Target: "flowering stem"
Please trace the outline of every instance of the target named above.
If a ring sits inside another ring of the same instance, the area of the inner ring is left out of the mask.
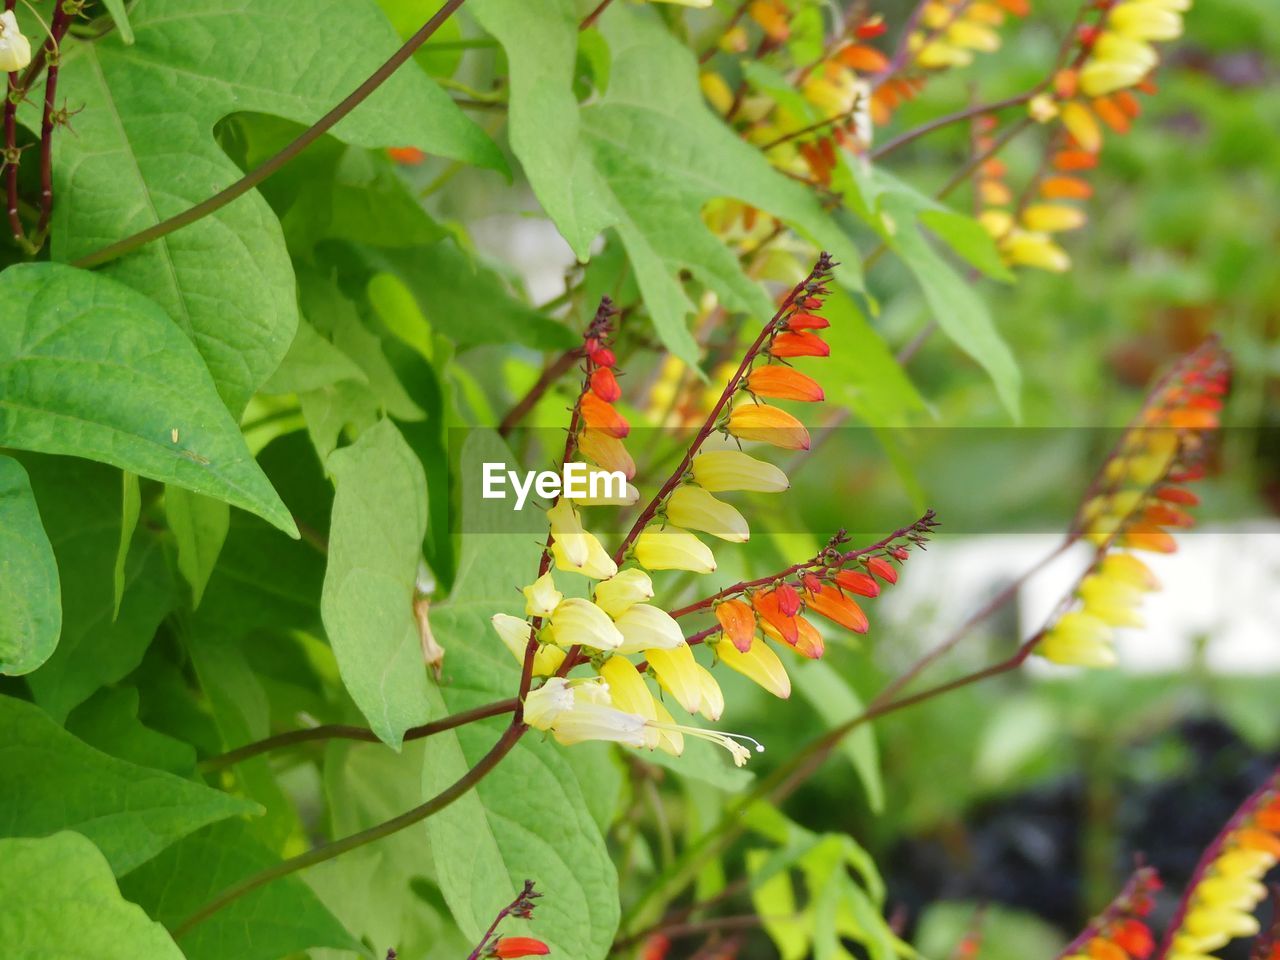
[[[48,231],[52,212],[53,197],[52,186],[52,148],[53,132],[56,125],[55,100],[61,56],[60,44],[70,24],[70,16],[64,3],[58,2],[55,8],[50,35],[45,45],[48,64],[45,84],[40,153],[40,178],[41,182],[40,213],[34,243],[37,247],[42,246]]]
[[[344,99],[282,150],[234,183],[193,207],[76,260],[73,265],[84,268],[96,266],[124,255],[152,241],[168,235],[215,212],[251,190],[287,164],[349,114],[375,91],[427,41],[466,0],[446,0],[439,10],[381,66]]]
[[[487,953],[499,925],[503,920],[512,915],[532,909],[531,900],[542,895],[534,893],[534,882],[526,879],[522,890],[512,902],[500,910],[484,934],[474,950],[468,955],[467,960],[479,960]]]
[[[512,407],[499,424],[497,431],[501,437],[507,437],[560,377],[567,373],[584,354],[582,347],[574,347],[566,351],[545,367],[538,379],[526,394]]]
[[[894,542],[908,535],[933,519],[935,513],[930,509],[912,524],[902,527],[868,547],[841,553],[838,558],[830,558],[825,550],[809,560],[800,562],[771,575],[751,580],[742,581],[669,613],[674,619],[712,607],[717,601],[738,595],[750,589],[774,583],[807,569],[844,564],[860,557],[882,551]]]
[[[660,506],[680,482],[701,446],[713,431],[725,406],[736,391],[750,365],[773,333],[786,312],[792,308],[809,283],[828,274],[834,265],[827,253],[823,252],[805,278],[793,287],[771,319],[763,327],[753,344],[749,347],[719,398],[673,472],[640,514],[614,554],[614,562],[620,564],[631,544],[653,518]]]
[[[1156,877],[1155,869],[1148,867],[1139,867],[1125,884],[1121,891],[1096,918],[1091,921],[1078,935],[1057,954],[1054,960],[1062,960],[1077,953],[1091,940],[1098,936],[1114,920],[1128,912],[1133,898],[1146,888],[1151,886]]]
[[[241,897],[275,880],[336,857],[349,851],[392,835],[437,813],[472,789],[511,751],[528,728],[521,723],[513,722],[479,762],[454,783],[426,802],[392,819],[356,834],[325,844],[252,875],[225,889],[194,913],[176,925],[172,932],[175,939],[181,938],[200,923]]]
[[[202,761],[198,768],[203,772],[211,772],[235,765],[253,757],[276,749],[314,741],[341,739],[369,742],[381,742],[379,737],[370,729],[351,725],[329,724],[282,733],[256,741]],[[421,739],[471,723],[514,712],[517,704],[516,698],[509,698],[448,716],[439,720],[407,730],[403,738],[406,742]]]
[[[980,116],[1023,104],[1030,100],[1046,86],[1047,80],[1022,93],[999,100],[968,107],[942,116],[911,129],[886,142],[871,152],[869,157],[873,160],[879,160],[912,142],[947,126]]]
[[[1190,878],[1167,926],[1159,948],[1155,954],[1153,960],[1164,960],[1169,955],[1174,940],[1180,931],[1196,889],[1205,877],[1206,873],[1221,854],[1229,837],[1250,817],[1265,798],[1280,787],[1280,770],[1267,778],[1263,785],[1251,794],[1241,805],[1203,853]]]
[[[873,709],[891,700],[936,661],[947,654],[975,627],[988,619],[1012,600],[1023,585],[1033,576],[1068,549],[1075,541],[1077,537],[1069,536],[1056,548],[1013,580],[961,624],[939,644],[910,666],[907,670],[888,685],[872,700],[869,708]]]
[[[19,87],[19,73],[9,72],[7,78],[7,86],[3,117],[3,128],[4,142],[3,165],[6,177],[7,213],[13,239],[19,244],[25,246],[25,233],[19,211],[18,177],[20,156],[16,141],[16,115],[19,102],[25,94],[25,88]],[[16,0],[5,0],[5,12],[12,12],[16,5]]]

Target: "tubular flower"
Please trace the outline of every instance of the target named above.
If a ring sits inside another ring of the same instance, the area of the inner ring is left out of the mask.
[[[581,416],[588,429],[598,430],[608,436],[618,439],[626,438],[630,430],[629,422],[610,404],[603,400],[595,392],[588,392],[582,396],[580,403]]]
[[[624,641],[615,650],[619,653],[637,653],[660,649],[671,649],[685,645],[684,635],[676,621],[667,613],[658,607],[638,602],[628,607],[614,622]]]
[[[690,713],[698,713],[702,703],[703,684],[698,665],[687,643],[682,643],[670,649],[653,649],[647,654],[649,668],[657,678],[662,687],[670,692],[683,709]]]
[[[666,509],[668,519],[678,526],[703,532],[730,542],[747,542],[749,538],[749,528],[741,513],[728,504],[717,499],[703,488],[697,485],[687,484],[679,487],[670,495]]]
[[[719,641],[714,648],[719,662],[741,674],[775,696],[784,699],[789,698],[791,691],[790,679],[780,659],[762,638],[754,635],[744,651],[734,642]]]
[[[519,663],[523,663],[527,644],[532,634],[531,624],[524,620],[507,614],[497,613],[491,619],[492,625],[505,645]],[[540,640],[539,647],[534,659],[533,676],[550,676],[556,672],[565,658],[565,652],[555,646]]]
[[[693,535],[684,530],[669,525],[660,529],[645,529],[635,540],[635,556],[640,565],[650,570],[679,569],[699,573],[712,573],[716,568],[715,559],[710,549]]]
[[[774,623],[762,619],[761,627],[766,636],[776,641],[785,643],[806,659],[820,659],[825,651],[825,644],[819,631],[804,616],[796,616],[791,620],[794,627],[795,640],[789,639]]]
[[[789,367],[777,365],[758,367],[746,378],[747,390],[758,397],[813,402],[823,401],[825,395],[820,385],[811,378]]]
[[[764,627],[773,630],[774,634],[788,644],[794,646],[798,639],[799,631],[797,611],[793,609],[788,612],[783,610],[780,592],[776,589],[758,591],[750,596],[751,602]]]
[[[523,588],[522,592],[526,599],[525,611],[527,616],[549,617],[564,597],[556,588],[552,574],[548,572],[540,577],[533,583]]]
[[[1280,774],[1273,774],[1263,788],[1247,799],[1202,857],[1166,936],[1163,955],[1172,960],[1204,960],[1237,937],[1257,935],[1261,928],[1253,912],[1267,894],[1261,879],[1280,861]]]
[[[873,599],[879,595],[880,589],[878,582],[870,575],[861,571],[847,570],[841,570],[834,575],[834,581],[842,588],[856,594]]]
[[[616,564],[594,535],[586,532],[568,537],[564,540],[557,538],[551,546],[557,569],[579,573],[592,579],[603,580],[610,578],[616,574],[617,568]],[[585,545],[586,557],[579,563],[575,563],[567,548],[567,544],[574,545]]]
[[[1038,652],[1057,663],[1110,667],[1115,661],[1111,627],[1141,626],[1137,609],[1146,593],[1160,588],[1157,579],[1133,551],[1174,552],[1177,542],[1164,527],[1188,527],[1194,520],[1182,507],[1198,502],[1194,494],[1179,485],[1203,475],[1199,462],[1208,436],[1218,425],[1218,410],[1229,385],[1229,359],[1213,339],[1182,359],[1154,390],[1093,483],[1096,491],[1083,503],[1074,525],[1078,532],[1098,545],[1099,555],[1074,592],[1080,606],[1066,614],[1046,632]]]
[[[808,431],[795,417],[779,408],[760,403],[746,403],[735,406],[727,421],[727,428],[730,434],[740,439],[762,441],[785,449],[808,450],[810,443]]]
[[[558,605],[551,617],[551,624],[554,629],[555,643],[565,647],[579,645],[601,650],[615,650],[624,644],[625,638],[606,613],[589,600],[578,598],[567,598]]]
[[[15,72],[25,69],[31,62],[31,49],[29,40],[23,34],[12,10],[0,11],[0,72]]]
[[[1145,918],[1149,915],[1154,904],[1154,895],[1162,886],[1154,868],[1144,867],[1136,871],[1119,895],[1068,947],[1061,960],[1148,960],[1154,950],[1154,938]]]
[[[636,471],[635,462],[619,439],[599,430],[588,428],[582,431],[578,438],[577,445],[579,453],[592,463],[604,470],[622,472],[629,481],[634,478]]]
[[[1178,0],[1123,0],[1110,7],[1080,71],[1080,89],[1087,95],[1095,98],[1138,84],[1157,64],[1158,56],[1150,41],[1170,41],[1181,35],[1183,27],[1181,14],[1191,3]]]
[[[534,938],[526,937],[502,937],[495,943],[486,956],[503,960],[534,956],[544,956],[550,954],[550,949],[547,944]]]
[[[789,488],[789,481],[783,471],[772,464],[754,458],[737,450],[721,450],[698,454],[693,460],[691,468],[694,481],[705,490],[714,493],[718,492],[739,491],[772,493],[784,491]]]
[[[751,649],[756,623],[755,615],[750,606],[740,600],[727,600],[715,605],[714,612],[724,635],[739,652],[745,654]]]
[[[806,608],[856,633],[865,634],[869,627],[869,621],[860,606],[834,586],[823,584],[814,577],[812,587],[807,586],[803,596]]]
[[[818,336],[807,330],[794,330],[780,333],[774,340],[770,348],[770,355],[776,358],[827,357],[830,353],[830,346]]]
[[[596,585],[594,597],[595,603],[615,620],[635,604],[644,602],[654,597],[654,590],[650,578],[644,571],[637,568],[629,568]]]
[[[974,53],[991,53],[999,49],[1001,42],[997,29],[1004,21],[1006,12],[1023,17],[1027,11],[1025,3],[971,3],[964,0],[933,0],[923,6],[919,26],[908,38],[908,49],[918,67],[929,70],[968,66],[973,60]]]
[[[599,667],[599,674],[607,682],[610,700],[613,706],[624,712],[640,715],[647,721],[658,720],[657,705],[643,677],[633,663],[621,656],[612,656]],[[655,727],[647,726],[645,732],[645,746],[651,749],[660,749],[677,756],[683,749],[683,739],[677,740],[665,735]]]

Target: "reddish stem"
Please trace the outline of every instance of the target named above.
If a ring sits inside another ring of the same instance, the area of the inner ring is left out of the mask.
[[[16,116],[18,103],[26,92],[19,93],[19,75],[16,71],[8,73],[6,97],[3,116],[4,138],[4,154],[3,159],[6,177],[7,211],[12,235],[15,242],[22,244],[25,238],[25,233],[19,212],[18,176],[19,170],[19,154],[16,142]],[[12,12],[16,5],[16,0],[5,0],[5,12]]]
[[[824,251],[808,275],[792,289],[768,323],[764,325],[759,335],[748,350],[711,411],[676,468],[638,517],[614,554],[614,563],[620,563],[634,540],[653,518],[660,506],[680,482],[701,446],[713,431],[723,409],[738,388],[749,366],[775,331],[784,315],[791,309],[808,284],[828,274],[834,265]]]
[[[69,26],[70,17],[62,3],[58,3],[52,20],[50,37],[46,43],[48,66],[46,77],[41,134],[40,161],[41,191],[39,220],[35,236],[37,245],[41,244],[47,233],[51,217],[53,200],[52,183],[52,142],[55,123],[55,100],[61,56],[60,44]]]

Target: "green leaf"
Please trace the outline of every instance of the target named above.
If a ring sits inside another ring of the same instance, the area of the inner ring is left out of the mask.
[[[829,727],[835,727],[862,713],[863,705],[854,690],[825,661],[813,660],[796,667],[791,672],[797,689]],[[862,784],[871,810],[877,813],[883,809],[884,795],[877,744],[870,724],[863,724],[852,731],[841,740],[839,748],[852,765]]]
[[[122,899],[105,858],[90,841],[76,833],[64,832],[40,839],[0,839],[0,900],[6,907],[0,914],[0,939],[10,960],[43,960],[55,957],[92,957],[96,960],[183,960],[183,955],[160,923],[153,922],[139,907]]]
[[[423,467],[389,419],[363,432],[354,445],[334,452],[327,462],[336,487],[331,524],[328,562],[321,605],[324,623],[347,690],[381,739],[398,749],[405,729],[426,721],[427,681],[419,630],[412,608],[426,522],[427,489]]]
[[[61,640],[46,663],[26,679],[37,702],[59,722],[103,685],[119,681],[137,667],[174,599],[169,569],[157,539],[143,530],[136,538],[124,570],[124,592],[117,617],[115,613],[113,571],[119,548],[120,528],[118,520],[120,476],[117,470],[89,461],[62,457],[23,455],[61,574],[63,619]]]
[[[311,324],[300,319],[294,340],[280,366],[262,386],[263,392],[275,394],[302,393],[323,388],[339,381],[348,379],[367,383],[366,374],[345,354],[317,332]]]
[[[299,877],[284,877],[239,898],[182,937],[182,951],[188,960],[272,960],[314,947],[331,947],[358,950],[362,948]],[[126,877],[121,884],[122,893],[171,929],[228,886],[279,862],[279,858],[255,838],[244,821],[226,821],[205,828],[181,840]]]
[[[107,277],[58,264],[41,263],[13,266],[0,274],[0,435],[10,447],[91,458],[233,504],[263,517],[284,531],[297,535],[291,516],[248,451],[238,427],[223,406],[198,352],[153,302]]]
[[[59,573],[53,550],[43,526],[27,473],[16,460],[0,454],[0,674],[19,675],[30,673],[48,659],[58,642],[62,624],[62,615]]]
[[[973,218],[943,207],[922,210],[919,216],[920,222],[949,246],[954,252],[980,271],[993,278],[1010,283],[1014,282],[1015,276],[1005,264],[989,231]]]
[[[240,0],[151,0],[132,9],[133,46],[116,33],[87,43],[68,40],[61,62],[59,96],[84,108],[76,122],[76,135],[55,140],[53,258],[71,261],[197,204],[242,175],[214,140],[214,124],[233,112],[256,111],[311,124],[357,87],[399,45],[393,29],[372,0],[321,0],[301,8],[290,0],[258,0],[247,8]],[[291,339],[297,316],[292,272],[277,219],[255,191],[198,222],[106,266],[106,272],[154,298],[199,347],[227,404],[235,414],[280,361]],[[333,131],[338,138],[367,147],[413,145],[429,152],[502,170],[504,161],[494,145],[422,71],[399,70]],[[24,122],[38,130],[38,108],[33,104],[23,112]]]
[[[968,282],[944,259],[935,251],[916,224],[917,212],[910,200],[899,193],[888,193],[882,199],[884,213],[892,219],[893,228],[887,232],[886,239],[890,247],[899,254],[918,282],[940,328],[959,347],[982,366],[990,376],[1003,403],[1015,420],[1020,419],[1021,376],[1016,360],[996,327],[985,302]]]
[[[258,810],[257,805],[167,773],[134,765],[99,752],[61,729],[37,706],[9,697],[0,697],[0,727],[6,734],[0,749],[0,836],[42,836],[64,829],[73,829],[91,839],[105,855],[115,873],[122,876],[180,838],[209,823]]]
[[[685,361],[696,364],[698,352],[685,321],[694,308],[679,279],[684,270],[717,292],[725,306],[766,317],[774,312],[770,296],[745,276],[735,255],[701,222],[701,208],[711,198],[732,197],[779,217],[834,254],[844,265],[838,274],[845,283],[860,283],[856,248],[806,189],[772,168],[759,150],[744,142],[707,108],[699,91],[695,56],[668,33],[655,13],[615,3],[598,22],[613,56],[608,92],[595,103],[580,109],[573,92],[578,30],[577,5],[570,0],[531,5],[520,0],[482,0],[471,9],[483,27],[502,43],[510,60],[512,89],[510,103],[511,144],[541,204],[580,259],[587,259],[592,242],[605,229],[614,227],[625,245],[647,309],[664,344]]]
[[[427,821],[437,880],[458,926],[474,941],[530,877],[546,894],[526,932],[548,943],[554,955],[583,960],[601,960],[608,955],[620,914],[616,871],[584,795],[594,784],[580,784],[564,754],[566,748],[529,733],[479,786]],[[535,576],[540,545],[526,533],[500,532],[467,534],[454,590],[447,601],[432,606],[432,632],[445,649],[446,685],[430,688],[431,700],[453,712],[511,695],[518,685],[518,665],[488,624],[494,612],[520,613],[523,607],[517,588]],[[424,793],[429,796],[452,784],[490,748],[502,727],[496,722],[470,725],[425,740]],[[491,460],[510,459],[510,453],[491,433],[471,433],[462,457]],[[479,490],[466,490],[463,499],[463,530],[476,509]]]
[[[215,566],[229,528],[229,509],[224,502],[192,494],[179,487],[170,486],[165,493],[165,512],[170,527],[177,541],[179,570],[192,589],[192,608],[199,607],[206,586]]]
[[[124,0],[103,0],[103,4],[121,36],[124,45],[134,45],[135,38]]]
[[[67,718],[66,729],[92,747],[117,758],[146,767],[153,767],[187,778],[195,771],[196,751],[190,744],[158,732],[141,723],[138,718],[139,692],[135,687],[117,687],[99,690],[94,696],[74,710]]]
[[[113,573],[113,620],[118,619],[126,583],[126,567],[130,548],[137,525],[141,508],[141,495],[138,475],[129,471],[121,471],[122,496],[121,501],[121,516],[120,533]]]

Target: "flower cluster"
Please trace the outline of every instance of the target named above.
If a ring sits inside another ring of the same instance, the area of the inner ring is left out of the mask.
[[[1261,879],[1280,862],[1280,776],[1273,776],[1265,786],[1246,801],[1204,855],[1166,937],[1162,955],[1171,960],[1206,960],[1235,938],[1256,935],[1261,931],[1253,912],[1267,894]]]
[[[1028,0],[977,0],[931,0],[923,6],[918,27],[908,38],[908,48],[916,65],[923,69],[932,70],[966,66],[973,62],[975,53],[992,53],[999,49],[1001,40],[998,30],[1008,14],[1023,17],[1030,13]]]
[[[1077,229],[1087,221],[1083,210],[1074,203],[1090,198],[1093,189],[1079,174],[1096,166],[1104,138],[1104,128],[1123,136],[1142,110],[1133,90],[1155,92],[1150,75],[1159,60],[1151,41],[1172,40],[1182,33],[1181,11],[1188,9],[1192,0],[1127,0],[1100,5],[1102,21],[1080,28],[1077,52],[1071,64],[1055,74],[1051,89],[1032,98],[1027,106],[1032,117],[1042,124],[1056,124],[1045,161],[1050,175],[1037,178],[1038,200],[1010,209],[1011,196],[1005,186],[979,187],[979,201],[984,207],[980,220],[996,240],[1007,264],[1063,273],[1070,267],[1070,257],[1054,239],[1055,234]]]
[[[744,515],[717,495],[741,491],[776,494],[790,485],[783,471],[732,446],[753,440],[796,451],[809,447],[808,430],[792,414],[768,401],[822,401],[819,383],[788,364],[795,357],[825,357],[830,350],[819,334],[829,323],[819,314],[833,265],[825,253],[806,279],[796,286],[748,349],[679,465],[639,516],[612,556],[583,524],[576,501],[560,500],[548,508],[549,538],[538,578],[524,588],[526,618],[497,613],[491,622],[530,678],[548,678],[524,697],[522,721],[566,744],[600,739],[679,754],[690,735],[723,746],[740,765],[749,758],[751,738],[678,724],[663,702],[666,694],[687,712],[716,722],[724,711],[724,696],[711,671],[696,660],[691,647],[705,641],[713,645],[718,659],[781,697],[790,694],[787,672],[763,636],[810,658],[823,654],[822,634],[802,613],[807,610],[859,634],[868,630],[867,618],[852,596],[876,596],[880,581],[893,583],[909,544],[922,542],[932,525],[932,515],[867,550],[842,552],[840,536],[818,557],[765,580],[744,583],[670,614],[656,603],[651,571],[679,570],[708,575],[716,569],[715,555],[699,534],[738,544],[751,535]],[[621,442],[629,427],[613,405],[621,396],[613,372],[616,360],[606,341],[612,311],[606,301],[586,334],[584,385],[570,428],[565,460],[579,453],[600,468],[635,473]],[[714,608],[717,623],[686,639],[677,617]],[[562,572],[587,577],[587,596],[565,595],[555,577]],[[595,676],[568,678],[570,669],[588,664]],[[722,449],[702,449],[716,431],[724,437]],[[638,495],[632,487],[622,503],[633,503]]]
[[[1157,386],[1101,471],[1075,522],[1076,531],[1099,546],[1099,556],[1076,590],[1077,607],[1062,615],[1043,637],[1037,651],[1054,662],[1090,666],[1108,666],[1114,664],[1113,628],[1142,625],[1136,610],[1145,593],[1159,588],[1158,580],[1135,554],[1142,552],[1172,553],[1177,543],[1167,528],[1187,528],[1195,522],[1186,508],[1197,505],[1199,499],[1185,485],[1202,478],[1206,436],[1219,427],[1223,398],[1229,387],[1229,358],[1214,339],[1184,358]]]
[[[1154,894],[1161,889],[1161,883],[1154,869],[1145,866],[1136,871],[1121,893],[1093,923],[1064,952],[1061,960],[1148,960],[1155,947],[1154,938],[1146,919],[1154,905]]]

